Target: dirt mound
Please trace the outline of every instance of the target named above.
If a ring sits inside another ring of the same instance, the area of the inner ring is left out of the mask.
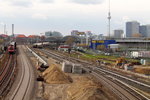
[[[67,90],[67,98],[68,96],[67,100],[107,100],[107,99],[104,95],[103,91],[101,90],[102,86],[100,83],[97,83],[92,80],[91,80],[87,78],[80,78],[80,79],[71,85]]]
[[[141,67],[137,67],[139,68],[134,68],[135,72],[137,73],[150,75],[150,68],[146,67],[147,68]]]
[[[60,70],[62,69],[60,69],[55,65],[51,65],[47,70],[43,72],[43,76],[45,81],[50,84],[64,84],[72,82],[71,81],[70,77],[65,74],[65,73]]]

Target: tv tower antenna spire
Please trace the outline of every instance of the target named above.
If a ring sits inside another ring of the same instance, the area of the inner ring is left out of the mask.
[[[110,23],[111,19],[110,6],[110,0],[109,0],[109,4],[108,15],[108,36],[110,39]]]

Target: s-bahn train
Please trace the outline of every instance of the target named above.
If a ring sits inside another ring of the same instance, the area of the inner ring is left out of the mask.
[[[14,54],[16,51],[16,42],[11,42],[8,47],[8,53],[10,54]]]

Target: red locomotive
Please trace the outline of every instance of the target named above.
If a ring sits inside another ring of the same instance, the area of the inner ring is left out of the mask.
[[[16,51],[16,42],[11,42],[9,46],[8,45],[8,50],[9,54],[14,54]]]

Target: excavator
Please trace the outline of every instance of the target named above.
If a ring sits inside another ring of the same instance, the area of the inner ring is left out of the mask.
[[[127,63],[127,62],[124,57],[121,57],[117,59],[116,62],[116,66],[117,68],[121,68],[122,69],[124,64]]]

